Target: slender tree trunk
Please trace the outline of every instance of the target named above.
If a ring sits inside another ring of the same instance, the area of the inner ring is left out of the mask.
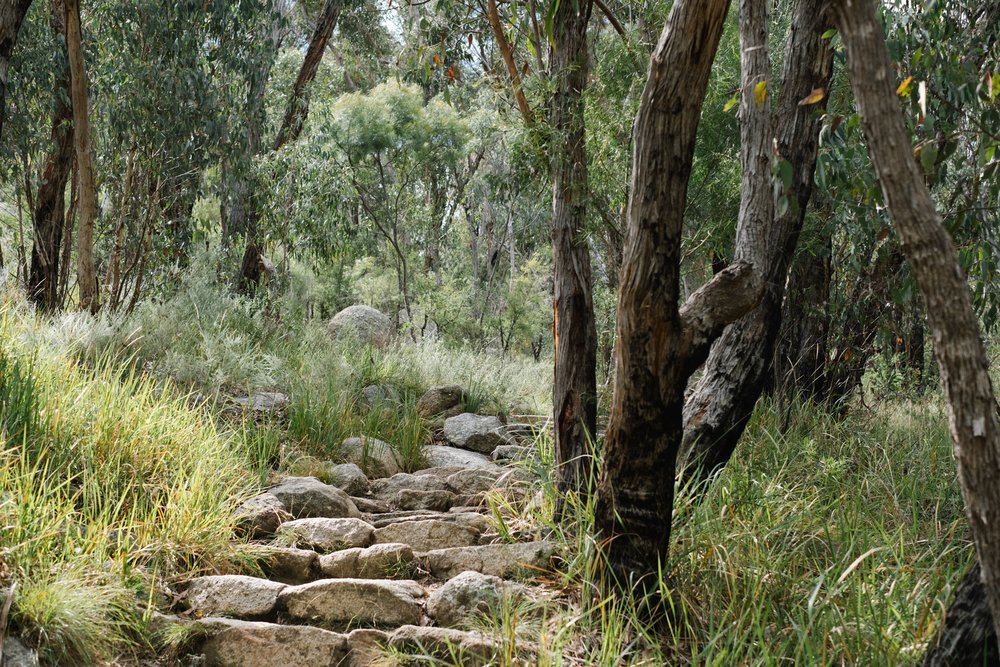
[[[689,376],[704,360],[710,345],[726,325],[746,313],[759,300],[762,286],[750,265],[739,261],[723,271],[678,309],[680,244],[695,138],[710,72],[729,6],[728,0],[675,0],[653,55],[635,123],[632,180],[618,307],[615,387],[596,502],[596,567],[605,592],[618,588],[653,593],[669,547],[676,459],[683,435],[682,414],[684,391]]]
[[[705,480],[728,462],[747,424],[768,377],[781,323],[781,311],[789,265],[796,247],[812,190],[822,104],[803,105],[799,102],[816,90],[827,91],[832,67],[832,52],[822,35],[827,26],[822,14],[809,0],[796,0],[786,51],[776,127],[779,158],[790,164],[792,177],[785,194],[790,204],[782,215],[774,215],[771,162],[773,132],[766,103],[759,109],[754,97],[755,87],[770,75],[770,63],[767,54],[767,3],[763,0],[742,0],[740,21],[743,69],[743,92],[741,110],[741,141],[743,158],[742,197],[734,259],[752,262],[764,275],[765,295],[756,309],[727,328],[710,353],[703,376],[685,407],[685,429],[683,449],[687,452],[683,478],[697,482]]]
[[[501,53],[501,57],[510,77],[512,89],[518,109],[527,126],[531,127],[534,123],[534,115],[524,94],[519,71],[514,59],[513,50],[504,33],[498,9],[496,0],[487,0],[486,7],[486,16],[492,30],[494,38]]]
[[[77,237],[79,308],[96,313],[99,307],[99,293],[93,255],[93,237],[97,211],[97,197],[90,134],[87,86],[84,62],[79,0],[65,0],[66,20],[66,45],[70,65],[73,114],[74,122],[74,140],[79,181],[79,225]]]
[[[960,482],[979,560],[986,599],[993,616],[994,631],[1000,628],[1000,484],[1000,421],[989,373],[989,364],[980,333],[978,319],[973,311],[968,283],[960,268],[953,242],[942,224],[913,153],[895,90],[895,70],[887,49],[874,3],[870,0],[835,0],[833,4],[846,51],[848,68],[865,135],[890,215],[924,298],[948,407],[949,425],[954,443]]]
[[[587,28],[592,8],[591,1],[561,2],[553,20],[553,36],[549,61],[557,85],[552,105],[553,138],[552,142],[553,202],[552,234],[554,289],[554,350],[555,354],[553,398],[557,485],[560,492],[555,514],[557,522],[563,518],[563,500],[567,492],[584,490],[592,469],[588,438],[596,434],[596,331],[593,308],[590,251],[583,231],[586,222],[588,185],[583,96],[588,74]]]
[[[66,62],[53,98],[53,114],[51,134],[51,147],[43,168],[32,217],[33,223],[33,245],[27,284],[29,298],[42,309],[52,311],[59,308],[60,258],[65,220],[65,189],[73,166],[74,154],[73,109],[70,100],[70,73]],[[56,31],[65,37],[65,11],[62,0],[54,0],[51,4],[51,22]]]
[[[19,31],[32,0],[4,0],[0,5],[0,136],[2,136],[6,107],[6,95],[8,84],[9,66]]]
[[[273,143],[272,150],[277,151],[286,143],[294,142],[302,131],[308,112],[307,88],[316,76],[328,43],[337,23],[341,7],[341,0],[326,0],[311,38],[310,43],[287,103],[283,121]]]

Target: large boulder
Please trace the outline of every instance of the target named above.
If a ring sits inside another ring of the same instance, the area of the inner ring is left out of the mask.
[[[336,487],[325,484],[312,477],[290,477],[270,490],[270,494],[277,498],[292,516],[299,518],[324,517],[360,517],[359,511],[347,493]]]
[[[522,595],[524,587],[513,582],[506,582],[498,577],[487,575],[472,571],[467,571],[455,576],[430,595],[427,605],[428,615],[440,625],[446,627],[460,627],[474,624],[477,615],[485,614],[495,609],[505,596]]]
[[[329,479],[331,484],[352,495],[357,495],[368,490],[369,480],[359,466],[353,463],[346,463],[332,466],[329,470]]]
[[[499,445],[510,444],[509,438],[502,431],[503,424],[497,417],[477,415],[472,413],[464,413],[444,420],[444,435],[447,441],[454,446],[484,454],[491,454]]]
[[[328,331],[335,336],[348,336],[364,344],[369,344],[381,348],[386,346],[391,340],[395,332],[392,322],[388,316],[373,308],[363,305],[353,305],[337,313],[328,323]]]
[[[344,440],[341,447],[341,454],[348,461],[354,463],[370,473],[374,477],[387,477],[400,473],[401,469],[391,445],[381,440],[366,436],[351,437]]]
[[[420,624],[423,613],[424,588],[411,580],[326,579],[284,590],[280,598],[290,618],[301,621],[318,621],[324,623],[344,623],[348,622],[367,623],[377,626],[411,624]]]
[[[441,385],[430,388],[417,402],[417,411],[421,417],[430,418],[443,413],[449,413],[459,414],[454,410],[460,409],[465,399],[465,392],[461,386],[455,385]],[[453,416],[452,414],[446,416]]]
[[[273,535],[282,522],[292,519],[285,507],[277,497],[270,493],[263,493],[248,499],[239,506],[235,512],[238,527],[256,539]]]

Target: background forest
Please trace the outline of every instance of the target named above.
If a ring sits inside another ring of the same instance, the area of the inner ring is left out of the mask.
[[[193,635],[161,626],[174,586],[205,573],[251,572],[260,556],[236,531],[233,508],[284,475],[324,477],[327,463],[348,460],[344,439],[365,435],[390,443],[404,472],[420,470],[424,447],[440,440],[441,421],[420,413],[417,401],[434,385],[461,385],[464,410],[534,425],[533,455],[521,461],[523,488],[487,493],[482,504],[502,542],[541,536],[557,545],[556,565],[541,577],[547,596],[490,610],[475,626],[496,641],[488,664],[909,664],[925,659],[957,588],[976,557],[959,483],[927,309],[871,161],[840,24],[798,0],[721,3],[719,45],[694,108],[697,136],[681,206],[673,311],[749,261],[766,271],[754,313],[707,340],[701,357],[680,355],[676,418],[685,420],[668,468],[649,468],[645,483],[669,487],[664,546],[649,553],[661,607],[618,579],[614,596],[598,563],[605,553],[608,490],[627,478],[602,471],[605,438],[627,441],[630,417],[615,405],[623,311],[639,268],[629,244],[629,202],[642,182],[640,124],[664,25],[693,3],[642,0],[155,0],[0,0],[0,586],[5,592],[0,632],[19,637],[46,664],[189,664]],[[997,383],[1000,240],[1000,1],[889,2],[879,12],[914,160],[957,250]],[[377,346],[330,335],[330,318],[358,303],[388,315],[395,338]],[[279,415],[233,412],[232,400],[265,394],[289,398]],[[395,653],[384,664],[462,664],[458,658]],[[371,388],[392,399],[392,410],[372,410]],[[750,229],[753,209],[776,226]],[[755,108],[769,125],[748,131]],[[755,136],[763,162],[746,158]],[[795,62],[813,66],[799,81]]]

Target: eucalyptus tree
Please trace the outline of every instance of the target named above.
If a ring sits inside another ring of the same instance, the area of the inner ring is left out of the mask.
[[[62,304],[59,290],[66,219],[65,188],[74,163],[73,109],[70,100],[70,76],[65,44],[65,11],[62,0],[53,0],[50,4],[50,23],[53,34],[61,36],[61,42],[54,50],[56,60],[57,83],[52,95],[51,143],[40,175],[32,213],[33,243],[30,267],[27,283],[29,297],[38,305],[47,310],[55,310]]]
[[[596,498],[595,532],[600,547],[596,556],[604,587],[656,592],[657,576],[669,548],[675,466],[683,434],[682,410],[687,379],[705,359],[710,346],[726,326],[750,310],[758,302],[763,284],[750,263],[734,262],[680,306],[680,243],[696,133],[712,65],[729,7],[728,0],[705,2],[675,1],[650,61],[649,73],[634,127],[634,157],[619,299],[614,394]]]
[[[6,107],[6,98],[10,60],[15,46],[20,28],[31,4],[31,0],[17,0],[3,3],[0,7],[0,135],[2,135],[3,123]]]
[[[441,221],[424,219],[419,203],[435,182],[452,184],[452,189],[464,188],[462,166],[469,137],[468,125],[451,106],[437,99],[424,103],[422,94],[416,87],[384,82],[367,94],[354,93],[341,96],[322,125],[330,142],[325,151],[330,163],[349,186],[366,219],[376,230],[387,245],[396,274],[400,307],[411,327],[414,323],[413,302],[413,267],[415,245],[437,235]],[[460,194],[452,191],[451,197],[458,198]]]
[[[994,630],[1000,631],[1000,495],[995,481],[1000,477],[1000,417],[989,373],[989,364],[966,277],[961,269],[958,255],[932,199],[921,167],[914,159],[894,85],[894,69],[874,4],[868,0],[839,0],[832,3],[838,27],[843,36],[852,86],[857,100],[860,118],[889,212],[924,297],[948,407],[949,425],[955,448],[960,483],[980,564],[985,598],[992,613]]]
[[[79,0],[64,0],[66,49],[69,62],[70,76],[70,96],[72,104],[74,130],[73,137],[79,183],[79,222],[77,236],[77,277],[79,296],[79,308],[96,313],[100,306],[100,294],[93,254],[93,235],[98,213],[97,190],[91,139],[89,103]]]
[[[702,377],[684,407],[685,430],[683,447],[687,455],[685,477],[690,481],[709,475],[727,462],[740,438],[768,377],[780,326],[787,276],[812,192],[823,102],[828,92],[833,59],[823,15],[809,2],[795,1],[784,59],[777,114],[771,122],[768,93],[771,68],[768,57],[768,20],[765,8],[743,0],[740,5],[740,24],[743,65],[741,120],[743,167],[742,199],[734,259],[750,261],[761,273],[765,288],[762,300],[753,311],[728,327],[712,348]],[[775,204],[770,184],[772,172],[778,173],[782,192]],[[772,144],[778,153],[772,165]]]

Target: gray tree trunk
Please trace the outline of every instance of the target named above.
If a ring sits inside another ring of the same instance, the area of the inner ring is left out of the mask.
[[[66,24],[66,43],[71,75],[71,94],[74,124],[74,141],[79,183],[79,203],[78,208],[79,222],[77,236],[77,271],[80,309],[96,313],[101,304],[93,255],[93,236],[97,213],[97,196],[90,133],[87,85],[85,70],[79,0],[65,0]]]
[[[948,408],[949,424],[955,447],[959,479],[982,572],[985,596],[993,617],[994,631],[1000,626],[1000,487],[1000,422],[989,373],[988,360],[980,334],[979,322],[973,310],[968,283],[960,268],[953,242],[942,224],[912,150],[895,90],[896,73],[887,49],[876,9],[871,0],[834,0],[833,5],[846,50],[848,68],[865,135],[889,212],[902,242],[902,247],[924,297]]]

